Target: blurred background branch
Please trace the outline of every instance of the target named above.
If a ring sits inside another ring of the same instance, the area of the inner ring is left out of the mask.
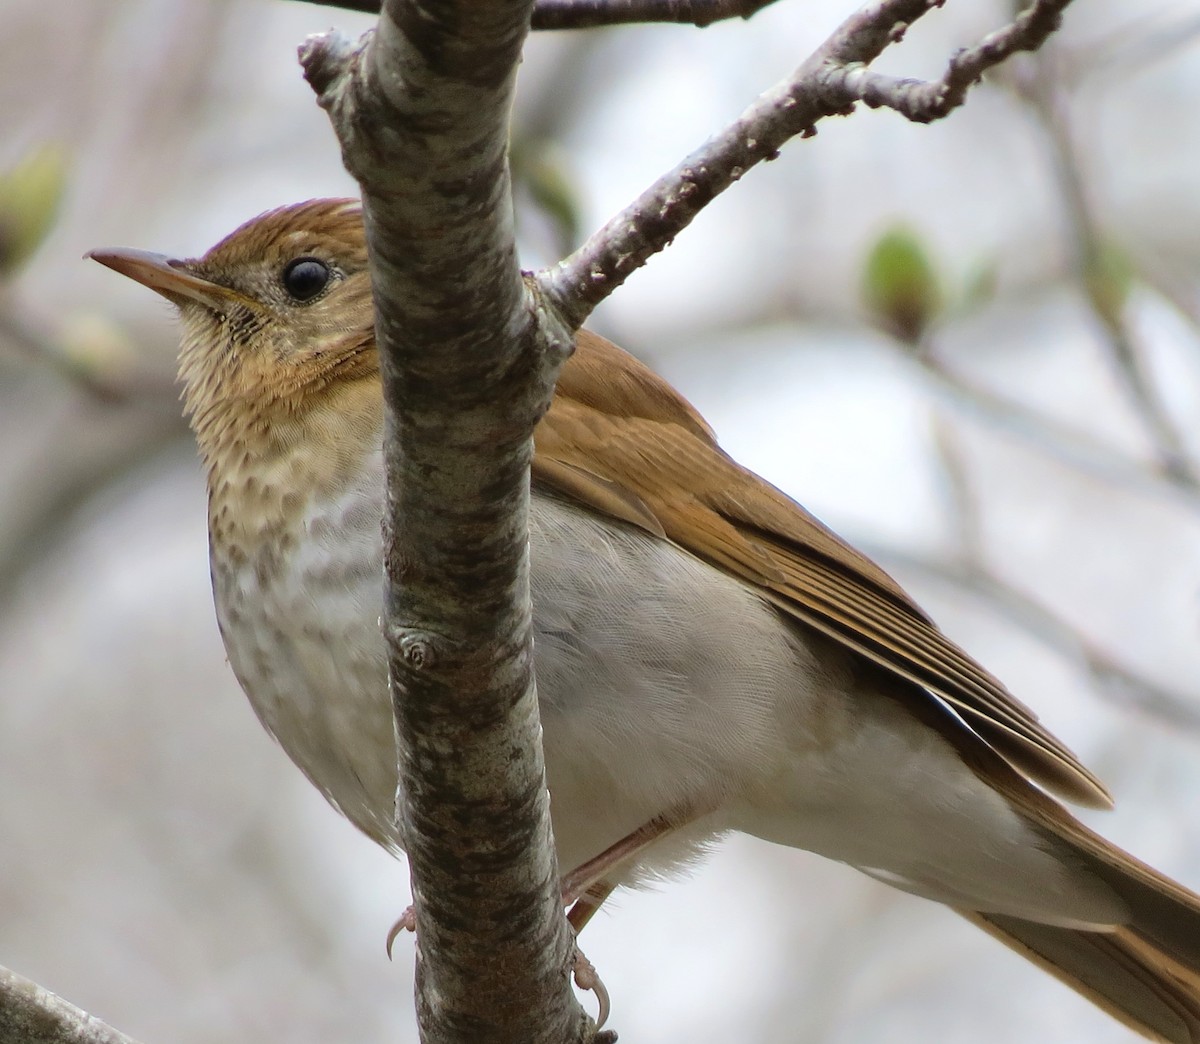
[[[1126,316],[1131,283],[1140,277],[1123,248],[1102,230],[1093,205],[1082,158],[1074,142],[1065,89],[1052,68],[1053,52],[1035,55],[1011,71],[1008,81],[1036,116],[1050,143],[1049,154],[1057,179],[1068,230],[1074,274],[1101,331],[1100,343],[1154,442],[1162,472],[1189,487],[1197,486],[1197,474],[1174,420],[1166,410],[1148,369],[1147,361]]]

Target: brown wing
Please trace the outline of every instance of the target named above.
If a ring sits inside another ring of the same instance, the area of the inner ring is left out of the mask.
[[[576,353],[564,369],[552,407],[536,431],[533,481],[663,538],[755,585],[781,610],[945,699],[981,738],[1030,778],[1064,797],[1092,807],[1110,807],[1111,797],[1096,777],[989,673],[945,637],[891,577],[772,485],[743,468],[721,451],[708,424],[664,381],[624,351],[591,333],[580,331]]]

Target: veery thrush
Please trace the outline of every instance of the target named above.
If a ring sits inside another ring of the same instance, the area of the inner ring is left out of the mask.
[[[559,866],[578,868],[630,837],[626,862],[605,869],[598,891],[677,864],[721,831],[737,830],[836,859],[903,890],[946,903],[1144,1034],[1173,1042],[1200,1042],[1200,899],[1083,827],[1050,794],[1093,807],[1111,803],[1101,783],[994,678],[946,637],[891,577],[780,492],[721,452],[706,422],[664,380],[607,341],[581,330],[549,411],[536,430],[530,534],[536,668]],[[198,260],[178,261],[135,251],[96,251],[94,258],[156,290],[178,306],[184,327],[179,370],[208,481],[211,564],[218,619],[231,664],[262,723],[331,803],[384,847],[400,846],[393,818],[397,760],[381,635],[382,402],[364,235],[357,203],[330,199],[282,208],[248,222]],[[679,808],[696,817],[664,835],[650,825]]]

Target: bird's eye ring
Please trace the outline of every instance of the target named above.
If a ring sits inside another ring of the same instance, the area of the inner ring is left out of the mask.
[[[282,284],[289,296],[298,302],[306,302],[315,298],[325,289],[331,278],[331,271],[326,263],[314,257],[303,257],[290,261],[282,272]]]

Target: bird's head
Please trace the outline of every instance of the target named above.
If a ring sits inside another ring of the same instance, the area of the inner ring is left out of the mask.
[[[101,249],[90,252],[92,258],[160,293],[178,307],[182,324],[180,368],[185,404],[205,455],[248,424],[260,425],[317,406],[324,390],[378,372],[371,293],[361,209],[356,200],[314,200],[274,210],[248,221],[198,259],[179,260],[139,250]]]
[[[179,260],[139,250],[109,249],[94,250],[88,256],[160,293],[178,307],[183,327],[180,370],[190,411],[202,410],[210,393],[224,398],[277,397],[325,380],[373,344],[373,314],[361,211],[355,200],[316,200],[274,210],[245,223],[198,259]]]

